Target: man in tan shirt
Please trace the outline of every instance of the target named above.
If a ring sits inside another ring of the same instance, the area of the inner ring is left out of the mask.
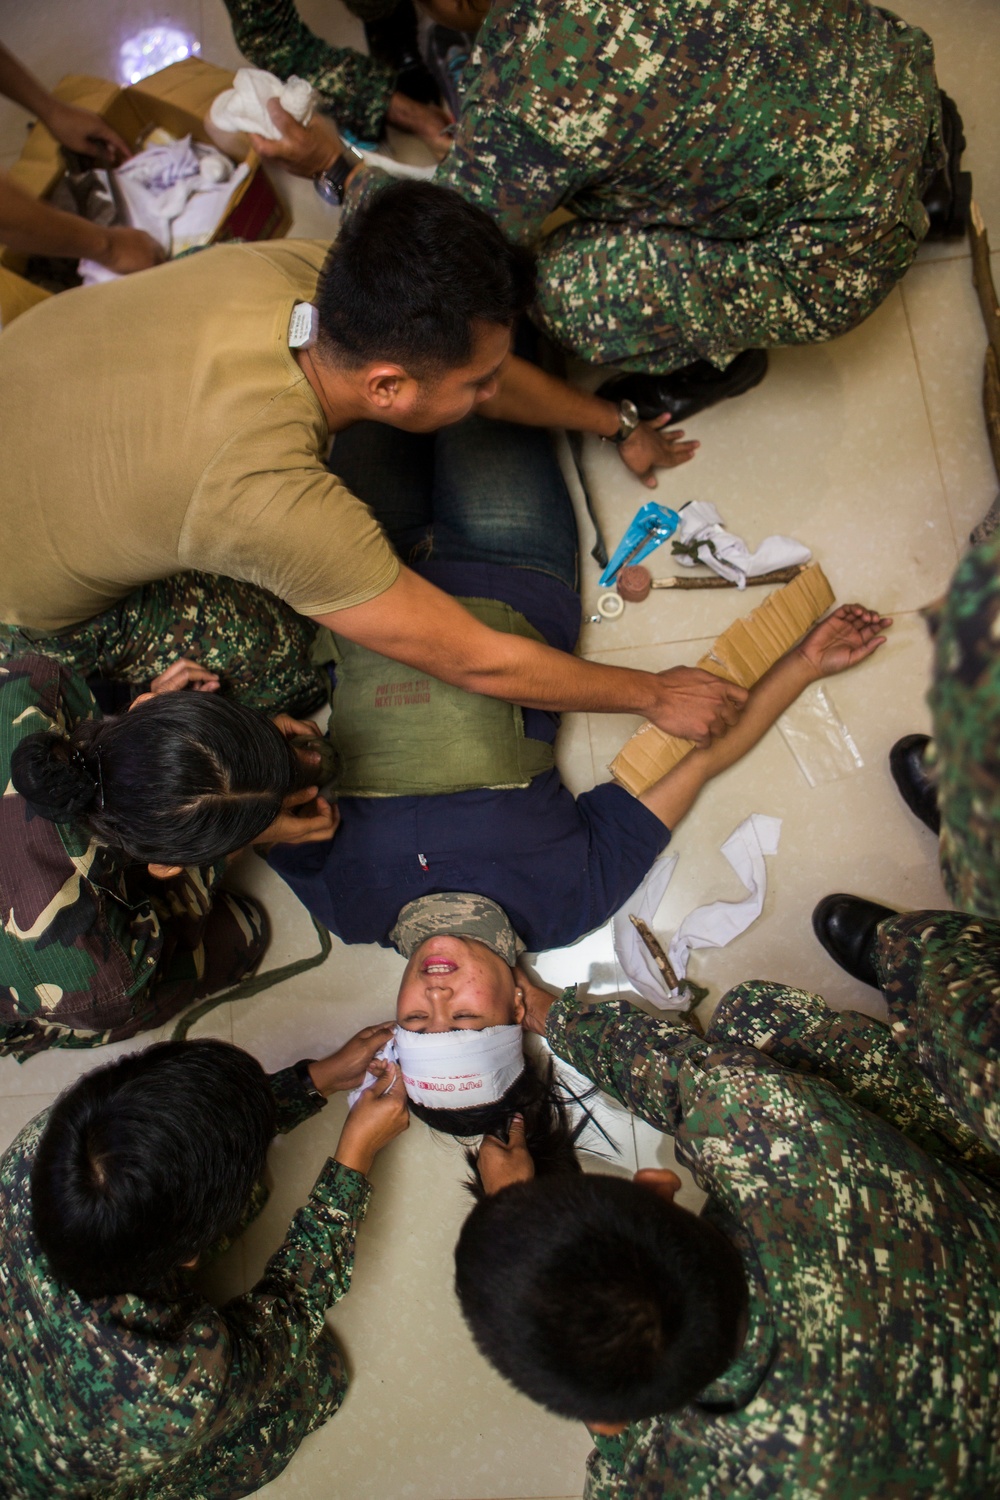
[[[316,688],[307,653],[316,621],[380,653],[464,688],[533,707],[638,712],[702,743],[736,719],[745,694],[707,674],[682,667],[658,675],[589,664],[526,638],[497,634],[400,562],[372,512],[336,480],[324,463],[330,435],[362,419],[423,432],[460,420],[471,411],[536,425],[595,426],[622,437],[622,458],[650,483],[655,466],[683,462],[695,450],[646,423],[630,432],[613,405],[572,389],[509,355],[512,325],[532,295],[531,266],[480,210],[430,184],[400,183],[378,196],[338,240],[321,277],[327,246],[304,241],[218,247],[140,278],[68,293],[23,315],[0,339],[0,377],[5,393],[4,463],[1,470],[0,649],[41,649],[79,670],[143,683],[179,654],[197,659],[244,702],[266,709],[304,710]],[[290,348],[289,323],[299,303],[318,304],[318,342]]]

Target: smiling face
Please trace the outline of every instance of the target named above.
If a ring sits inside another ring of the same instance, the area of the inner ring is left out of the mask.
[[[396,1023],[408,1030],[430,1033],[464,1029],[482,1030],[494,1026],[520,1024],[524,1014],[524,999],[516,985],[512,969],[493,951],[475,939],[449,935],[427,938],[414,952],[408,962],[398,993]]]

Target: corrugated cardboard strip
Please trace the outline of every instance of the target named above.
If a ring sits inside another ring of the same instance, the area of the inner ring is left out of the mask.
[[[822,616],[834,602],[834,595],[821,568],[814,563],[788,584],[773,593],[746,617],[737,621],[718,637],[709,653],[697,663],[700,668],[750,689]],[[648,722],[633,735],[608,768],[616,780],[638,796],[673,767],[693,748],[693,743],[667,734]]]

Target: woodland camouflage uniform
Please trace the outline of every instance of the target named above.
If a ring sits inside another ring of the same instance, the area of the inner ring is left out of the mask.
[[[27,734],[54,729],[66,734],[79,722],[101,714],[86,684],[52,659],[35,654],[0,662],[0,759],[7,788],[0,802],[0,1052],[24,1057],[50,1046],[97,1046],[158,1026],[197,999],[234,983],[258,962],[269,936],[260,908],[245,899],[217,889],[226,864],[186,870],[172,880],[159,881],[122,861],[72,824],[56,824],[33,814],[7,781],[12,750]]]

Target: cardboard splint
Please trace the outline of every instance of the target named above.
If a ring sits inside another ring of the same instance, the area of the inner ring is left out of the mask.
[[[834,602],[834,595],[821,568],[814,563],[788,584],[772,593],[763,603],[720,635],[707,655],[696,664],[700,668],[746,688],[752,687],[825,613]],[[692,742],[667,734],[650,723],[643,724],[630,739],[608,767],[615,779],[635,795],[640,795],[682,759],[694,747]]]
[[[204,122],[216,94],[232,86],[233,72],[190,57],[124,89],[109,81],[84,75],[68,75],[51,91],[61,101],[96,111],[135,149],[157,125],[179,138],[189,134],[197,141],[212,143]],[[225,215],[212,237],[213,242],[237,239],[248,241],[281,237],[290,225],[290,215],[278,199],[255,151],[249,150],[245,158],[250,173],[235,189]],[[38,199],[46,198],[66,171],[59,144],[40,121],[32,127],[20,157],[9,169],[9,174],[23,190]],[[21,271],[27,258],[0,247],[0,264]]]

